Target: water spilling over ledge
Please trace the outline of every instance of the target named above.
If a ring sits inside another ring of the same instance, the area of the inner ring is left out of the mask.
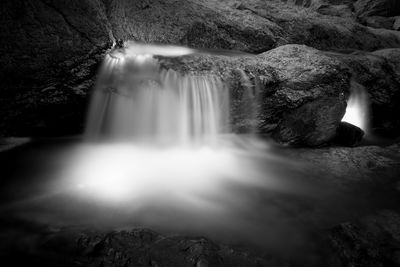
[[[177,48],[172,48],[172,52],[167,48],[156,47],[154,51],[144,47],[128,46],[123,53],[116,51],[106,56],[100,74],[100,78],[96,89],[93,94],[88,119],[88,124],[86,133],[89,138],[101,138],[139,142],[156,145],[165,144],[186,144],[215,142],[218,134],[228,131],[229,111],[229,95],[227,89],[219,78],[214,76],[196,76],[182,75],[172,70],[161,69],[157,61],[149,51],[158,52],[167,55],[176,55]]]
[[[344,117],[343,117],[342,121],[347,122],[356,126],[363,130],[367,134],[369,131],[369,99],[368,94],[363,86],[353,81],[352,80],[350,95],[347,104],[346,112]]]

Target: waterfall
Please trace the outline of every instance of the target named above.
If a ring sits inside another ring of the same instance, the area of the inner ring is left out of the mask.
[[[227,89],[219,78],[215,76],[198,76],[182,75],[175,71],[162,69],[152,54],[138,54],[130,46],[129,48],[106,56],[99,77],[97,87],[92,96],[87,123],[86,135],[91,139],[124,140],[132,140],[140,143],[163,144],[194,144],[205,143],[210,144],[214,142],[220,133],[226,131],[227,127],[229,104],[229,95]]]
[[[368,117],[369,113],[369,98],[365,88],[360,84],[352,80],[351,85],[350,96],[347,102],[346,112],[342,120],[343,121],[350,123],[360,128],[367,133],[369,129]]]

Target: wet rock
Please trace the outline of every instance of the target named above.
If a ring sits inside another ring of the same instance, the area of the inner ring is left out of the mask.
[[[336,133],[336,135],[333,141],[337,144],[347,146],[354,146],[359,143],[362,139],[364,135],[364,131],[358,127],[349,123],[345,122],[341,122],[338,127]]]
[[[349,85],[349,73],[342,67],[340,62],[315,49],[300,45],[285,45],[256,56],[233,57],[211,56],[192,56],[175,59],[162,59],[163,67],[174,69],[181,73],[207,75],[217,75],[225,81],[231,92],[232,124],[234,132],[242,132],[242,128],[256,128],[257,132],[265,134],[272,134],[280,142],[293,145],[318,146],[329,141],[335,135],[336,129],[344,114],[346,105],[344,96],[348,93]],[[243,119],[243,114],[248,110],[252,104],[257,115],[250,121]],[[258,96],[250,105],[242,98],[249,91]]]
[[[344,223],[330,230],[330,240],[340,259],[343,266],[400,266],[400,214],[394,211],[382,211],[375,215],[364,218],[352,223]]]
[[[400,3],[396,0],[358,0],[358,1],[354,3],[354,6],[357,16],[361,17],[374,16],[395,16],[400,15]]]

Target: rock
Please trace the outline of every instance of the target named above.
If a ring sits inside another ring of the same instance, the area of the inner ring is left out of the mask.
[[[340,259],[343,266],[400,266],[400,213],[393,211],[382,211],[377,214],[363,218],[353,223],[344,223],[330,230],[330,240]]]
[[[369,17],[366,17],[362,19],[363,23],[367,26],[375,28],[380,28],[389,29],[389,30],[393,29],[394,21],[395,21],[393,17],[392,17],[373,16]]]
[[[333,141],[335,143],[341,145],[348,146],[352,147],[359,143],[362,139],[364,135],[364,131],[358,127],[349,123],[345,122],[341,122],[338,127],[337,130],[336,135]]]
[[[268,134],[274,133],[274,137],[280,142],[294,145],[317,146],[327,142],[335,135],[336,129],[344,114],[346,105],[344,96],[348,93],[349,85],[349,73],[343,68],[339,62],[317,50],[306,46],[296,45],[285,45],[256,56],[239,57],[207,56],[193,56],[174,59],[162,59],[162,65],[166,68],[174,69],[182,73],[201,75],[219,75],[228,85],[231,92],[232,114],[231,118],[234,132],[241,132],[243,128],[251,128],[255,125],[259,133]],[[258,116],[252,121],[243,120],[242,98],[245,92],[250,89],[257,92],[258,103],[254,103]],[[243,73],[248,80],[250,87],[243,83]]]
[[[246,10],[275,23],[281,28],[281,38],[277,39],[279,45],[291,43],[292,44],[304,44],[322,50],[341,50],[354,49],[372,51],[379,49],[386,48],[400,47],[400,36],[397,32],[372,29],[364,26],[360,24],[351,17],[326,16],[313,11],[320,6],[319,3],[328,3],[331,7],[335,1],[323,2],[319,1],[314,3],[306,10],[301,10],[298,6],[292,5],[283,2],[271,1],[251,0],[245,2]],[[351,9],[351,2],[346,2]]]
[[[351,8],[347,5],[328,5],[324,4],[319,6],[315,9],[317,12],[323,15],[335,16],[342,17],[353,17],[353,13]]]
[[[357,15],[358,17],[377,16],[388,16],[386,17],[400,15],[400,3],[396,0],[359,0],[353,4]]]
[[[373,132],[390,137],[395,137],[400,135],[400,120],[396,114],[400,114],[400,49],[384,49],[372,53],[362,52],[356,52],[349,54],[327,53],[345,64],[352,72],[354,80],[365,88],[368,93],[370,101],[371,124]]]
[[[280,0],[288,4],[293,4],[298,6],[302,6],[307,8],[309,7],[313,7],[318,6],[322,4],[335,5],[346,5],[350,7],[351,7],[356,0]]]
[[[346,104],[344,102],[340,102],[335,98],[323,98],[323,99],[313,101],[287,113],[282,119],[280,123],[273,133],[272,137],[280,143],[281,143],[293,146],[318,146],[326,143],[334,138],[336,134],[336,129],[345,113]]]
[[[185,45],[196,48],[205,48],[230,49],[256,53],[268,50],[276,46],[276,41],[280,34],[281,29],[278,25],[266,19],[242,12],[239,4],[237,9],[232,8],[231,5],[221,5],[212,1],[191,1],[155,0],[151,1],[146,9],[138,8],[138,5],[128,0],[109,1],[107,8],[109,20],[113,28],[113,35],[124,40],[135,40],[149,42],[176,44]],[[142,1],[133,1],[139,3]]]
[[[395,17],[395,21],[393,25],[393,29],[397,31],[400,31],[400,16],[396,16],[398,17]]]
[[[49,0],[37,1],[2,1],[0,14],[2,18],[0,38],[0,52],[2,56],[0,60],[0,72],[2,84],[16,85],[24,81],[28,87],[35,81],[42,82],[56,78],[60,71],[69,71],[72,66],[84,63],[88,54],[107,46],[110,41],[109,36],[110,28],[102,2],[95,0],[74,0],[67,3]],[[62,62],[69,63],[64,66],[58,66]]]
[[[147,264],[150,266],[240,266],[268,266],[268,259],[264,259],[247,250],[238,248],[234,248],[224,245],[215,243],[208,239],[200,237],[168,236],[164,236],[150,230],[144,229],[135,229],[128,231],[120,231],[109,233],[95,232],[82,234],[77,243],[75,258],[70,260],[73,266],[95,266],[102,265],[107,266],[111,264],[115,266],[140,266]]]
[[[358,190],[366,190],[365,197],[367,199],[380,190],[387,195],[394,192],[400,176],[400,145],[396,144],[388,146],[368,146],[346,147],[338,147],[316,148],[312,149],[306,148],[287,149],[287,157],[303,164],[314,177],[324,177],[323,179],[332,183],[332,186],[337,186],[349,194]]]

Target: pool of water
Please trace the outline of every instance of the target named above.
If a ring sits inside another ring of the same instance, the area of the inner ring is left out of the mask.
[[[276,147],[265,141],[243,136],[226,135],[221,137],[215,146],[191,146],[157,147],[132,143],[87,143],[78,138],[37,140],[0,154],[2,169],[0,196],[1,219],[15,219],[55,226],[93,227],[108,229],[122,229],[136,227],[145,227],[164,232],[204,236],[229,243],[245,244],[281,254],[300,257],[316,254],[320,247],[316,236],[323,231],[341,222],[350,220],[379,209],[396,207],[400,198],[396,192],[375,188],[374,198],[369,195],[372,185],[366,186],[354,185],[355,188],[344,188],[337,185],[328,172],[324,176],[324,165],[317,167],[290,155],[290,150]]]

